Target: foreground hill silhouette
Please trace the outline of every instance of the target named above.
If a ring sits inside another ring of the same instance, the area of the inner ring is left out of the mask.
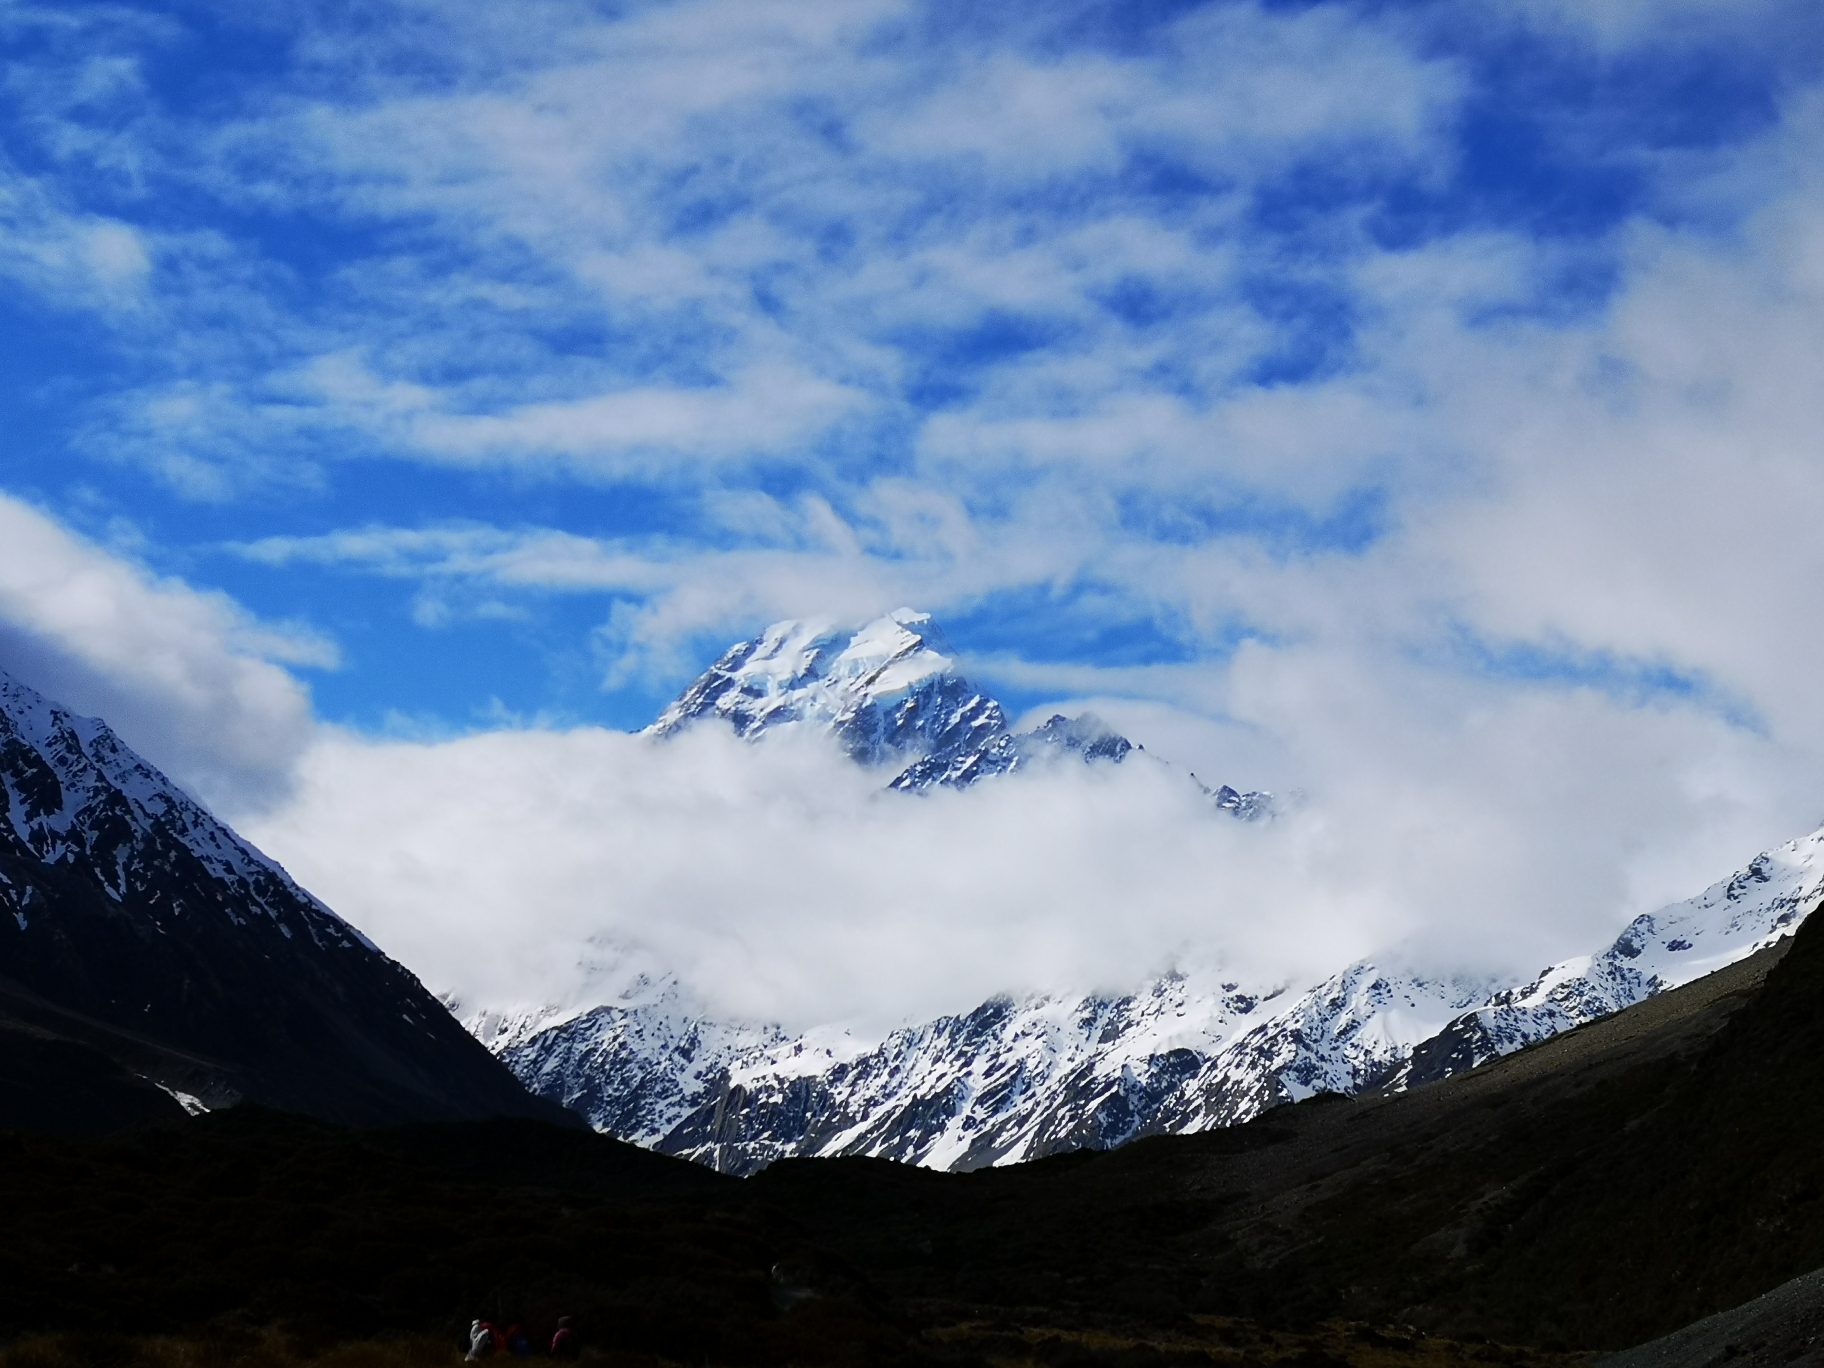
[[[453,1338],[474,1314],[581,1318],[595,1346],[628,1362],[1367,1364],[1463,1354],[1519,1363],[1537,1353],[1441,1347],[1490,1340],[1550,1350],[1625,1348],[1738,1304],[1824,1263],[1824,919],[1753,960],[1480,1069],[1408,1093],[1283,1107],[1243,1127],[955,1176],[863,1159],[789,1161],[740,1181],[598,1137],[527,1121],[428,1125],[359,1132],[248,1108],[91,1142],[0,1139],[0,1332],[225,1333],[234,1327],[283,1326],[312,1344],[395,1333]]]

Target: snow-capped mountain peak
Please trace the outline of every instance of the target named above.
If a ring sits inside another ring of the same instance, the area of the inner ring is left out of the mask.
[[[239,891],[242,909],[259,911],[276,922],[287,937],[297,930],[319,944],[356,943],[376,951],[371,941],[295,883],[281,867],[225,825],[122,742],[101,719],[77,716],[0,670],[0,776],[8,822],[20,842],[53,864],[80,852],[104,870],[104,885],[117,899],[125,894],[123,858],[134,835],[158,829],[185,847],[212,876]]]
[[[812,726],[832,733],[852,758],[864,764],[905,763],[922,755],[960,751],[1006,731],[1008,722],[999,705],[962,678],[939,630],[927,615],[903,608],[848,632],[824,620],[792,620],[774,624],[755,639],[732,646],[646,729],[648,735],[663,737],[706,718],[722,719],[743,737],[756,738],[775,727]]]
[[[929,614],[904,607],[851,630],[824,619],[787,620],[772,625],[754,639],[734,644],[646,729],[647,736],[664,737],[705,720],[721,720],[741,736],[756,741],[777,727],[811,727],[831,734],[858,763],[894,768],[889,788],[904,792],[967,787],[983,779],[1072,755],[1087,763],[1120,763],[1138,747],[1090,714],[1053,716],[1030,732],[1014,733],[1002,705],[963,676],[954,652]],[[1272,796],[1225,787],[1205,790],[1219,810],[1244,819],[1270,813]]]
[[[0,1015],[10,1024],[124,1068],[194,1110],[246,1098],[331,1119],[362,1123],[497,1114],[563,1115],[528,1095],[407,971],[294,882],[283,870],[134,752],[102,720],[80,717],[0,671]]]
[[[1800,921],[1824,899],[1824,827],[1755,857],[1745,868],[1694,897],[1636,918],[1602,951],[1552,964],[1531,980],[1493,993],[1485,1003],[1455,1020],[1403,1069],[1395,1085],[1421,1082],[1458,1068],[1470,1067],[1692,981],[1749,956],[1792,934]]]

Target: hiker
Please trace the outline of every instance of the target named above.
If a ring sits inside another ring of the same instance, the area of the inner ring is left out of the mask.
[[[514,1357],[524,1358],[531,1357],[533,1352],[530,1338],[520,1325],[516,1324],[509,1328],[505,1335],[506,1350]]]
[[[556,1331],[552,1339],[549,1352],[551,1357],[567,1359],[576,1357],[578,1352],[578,1342],[574,1334],[572,1316],[563,1316],[558,1319]]]
[[[466,1361],[477,1361],[486,1355],[493,1348],[493,1327],[487,1322],[477,1319],[472,1322],[469,1333],[468,1350],[465,1356]]]

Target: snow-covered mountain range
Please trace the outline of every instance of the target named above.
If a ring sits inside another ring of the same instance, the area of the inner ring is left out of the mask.
[[[729,1172],[746,1173],[784,1156],[860,1154],[962,1170],[1085,1147],[1106,1148],[1149,1134],[1193,1132],[1242,1122],[1281,1102],[1382,1086],[1401,1087],[1446,1076],[1700,977],[1789,936],[1824,894],[1823,829],[1765,854],[1697,897],[1638,918],[1602,951],[1552,965],[1529,981],[1424,976],[1361,961],[1302,991],[1163,977],[1126,996],[1047,996],[990,1000],[971,1012],[903,1028],[877,1046],[862,1049],[837,1032],[790,1033],[694,1018],[673,983],[643,983],[625,999],[574,1015],[474,1018],[468,1023],[533,1091],[577,1110],[601,1131]]]
[[[909,1026],[874,1045],[828,1030],[802,1034],[704,1019],[690,1012],[678,983],[644,981],[619,1000],[584,1011],[476,1015],[465,1022],[535,1093],[574,1108],[604,1132],[740,1174],[784,1156],[862,1154],[957,1170],[1234,1124],[1280,1103],[1321,1093],[1408,1086],[1472,1066],[1710,972],[1788,935],[1824,893],[1824,830],[1759,857],[1741,873],[1691,900],[1638,919],[1601,951],[1551,966],[1529,981],[1419,974],[1390,963],[1355,962],[1317,985],[1255,984],[1167,975],[1126,996],[1055,994],[989,1000],[968,1013]],[[858,762],[893,772],[890,788],[964,787],[1044,758],[1076,753],[1088,762],[1121,763],[1139,748],[1090,720],[1055,717],[1034,731],[1015,735],[998,703],[967,683],[930,618],[904,609],[852,633],[821,623],[784,622],[727,652],[648,729],[655,737],[718,718],[750,738],[787,724],[827,729]],[[1207,791],[1219,809],[1240,817],[1271,816],[1267,794]]]
[[[249,1099],[330,1119],[361,1123],[502,1114],[562,1117],[562,1112],[528,1095],[413,976],[124,744],[101,719],[78,717],[0,671],[0,1028],[13,1055],[53,1043],[63,1059],[85,1059],[88,1076],[114,1089],[155,1084],[193,1110]]]

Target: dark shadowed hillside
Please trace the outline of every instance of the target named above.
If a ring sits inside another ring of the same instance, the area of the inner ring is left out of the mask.
[[[421,983],[129,748],[99,719],[77,717],[0,671],[0,1048],[0,1077],[34,1070],[56,1054],[64,1088],[36,1107],[29,1086],[0,1102],[0,1121],[85,1134],[177,1108],[176,1093],[215,1107],[246,1099],[353,1125],[520,1114],[564,1122],[567,1112],[532,1096],[458,1024]]]
[[[597,1137],[527,1122],[423,1126],[361,1134],[250,1110],[89,1143],[7,1140],[0,1213],[0,1321],[11,1334],[89,1324],[197,1331],[224,1324],[290,1324],[327,1338],[406,1331],[447,1336],[474,1314],[587,1316],[603,1347],[671,1362],[1292,1363],[1526,1360],[1519,1351],[1462,1348],[1491,1340],[1546,1350],[1621,1347],[1673,1329],[1823,1264],[1820,1049],[1824,1047],[1824,921],[1775,951],[1499,1062],[1409,1093],[1284,1107],[1244,1127],[954,1176],[872,1160],[794,1160],[739,1181]]]
[[[1779,950],[1466,1075],[1395,1097],[1315,1100],[1225,1132],[1142,1141],[1123,1150],[950,1179],[856,1164],[775,1166],[754,1187],[819,1215],[827,1237],[873,1268],[897,1265],[902,1289],[932,1298],[1071,1306],[1113,1315],[1240,1314],[1288,1325],[1338,1317],[1409,1322],[1434,1332],[1570,1347],[1623,1347],[1736,1303],[1824,1261],[1824,1232],[1810,1219],[1824,1170],[1814,1139],[1824,1106],[1818,1002],[1824,993],[1824,929],[1808,928],[1782,962]]]

